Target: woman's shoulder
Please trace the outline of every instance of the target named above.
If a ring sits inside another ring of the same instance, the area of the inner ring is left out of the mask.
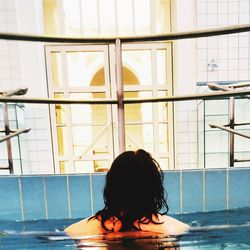
[[[165,215],[158,214],[157,216],[153,216],[153,219],[156,223],[151,222],[146,224],[135,222],[133,225],[143,231],[147,232],[158,233],[162,233],[170,235],[177,235],[185,233],[189,230],[189,226],[186,224],[172,217]],[[66,228],[65,231],[70,237],[75,237],[85,235],[97,235],[107,233],[107,232],[102,226],[100,220],[94,217],[92,218],[90,217],[73,224]],[[105,227],[109,230],[113,232],[118,232],[122,226],[120,221],[115,217],[105,222]]]
[[[183,222],[172,217],[167,215],[160,215],[160,220],[162,220],[164,228],[166,228],[167,232],[171,235],[175,235],[182,234],[188,231],[190,227],[188,224],[184,223]]]
[[[102,234],[104,233],[101,225],[100,220],[99,220],[94,217],[93,218],[89,217],[89,218],[84,219],[69,226],[64,230],[70,237],[73,237],[85,235],[91,235]]]
[[[157,216],[153,216],[153,220],[157,223],[150,222],[149,224],[144,224],[140,223],[139,227],[144,231],[149,231],[153,232],[162,233],[170,235],[177,235],[182,234],[188,231],[190,226],[172,217],[171,216],[158,214]]]

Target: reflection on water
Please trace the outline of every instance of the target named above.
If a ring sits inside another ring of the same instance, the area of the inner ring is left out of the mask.
[[[82,239],[77,242],[78,249],[89,249],[95,247],[96,249],[111,250],[140,249],[179,249],[178,237],[171,237],[161,234],[152,233],[148,232],[127,232],[125,233],[112,233],[102,236],[102,238],[96,239],[91,241],[91,240]]]
[[[76,220],[60,220],[38,221],[18,222],[4,221],[0,221],[0,249],[67,249],[104,250],[151,249],[182,249],[186,250],[195,249],[250,249],[250,208],[241,209],[215,212],[201,213],[195,213],[176,215],[175,217],[191,225],[190,231],[186,234],[179,236],[171,237],[161,234],[154,234],[147,232],[138,232],[112,233],[104,235],[87,235],[75,239],[71,239],[62,231],[65,227]]]

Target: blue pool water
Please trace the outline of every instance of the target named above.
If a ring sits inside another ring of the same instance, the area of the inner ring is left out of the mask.
[[[173,216],[191,225],[190,232],[180,237],[168,237],[164,235],[143,235],[139,238],[132,238],[128,235],[122,238],[112,239],[107,239],[107,237],[93,236],[84,237],[79,241],[74,241],[68,238],[63,232],[63,228],[78,220],[44,220],[20,222],[6,221],[0,221],[0,249],[89,249],[93,250],[100,249],[115,249],[119,250],[128,249],[182,249],[186,250],[193,249],[250,249],[250,208],[241,208],[241,209],[211,212],[193,213],[177,215]]]

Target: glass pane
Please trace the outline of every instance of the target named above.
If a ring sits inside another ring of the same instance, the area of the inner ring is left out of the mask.
[[[81,105],[76,104],[78,105],[71,105],[71,115],[72,123],[94,123],[103,124],[107,123],[107,107],[105,104],[101,105],[89,105],[85,104]],[[69,98],[76,99],[105,99],[106,97],[105,93],[71,93]]]
[[[11,121],[10,119],[9,124],[10,131],[11,130],[16,130],[17,128],[17,122],[15,121]]]
[[[166,50],[157,50],[156,54],[157,56],[157,84],[160,85],[166,85],[167,83],[167,72],[166,55]]]
[[[24,116],[24,107],[20,106],[18,105],[20,104],[16,105],[16,112],[18,124],[19,129],[20,127],[24,127],[26,126]]]
[[[206,168],[222,168],[229,167],[229,154],[227,153],[216,153],[214,154],[206,154],[205,157],[205,164]]]
[[[55,105],[56,115],[56,123],[59,124],[65,124],[66,122],[66,107],[65,105],[57,104]],[[53,95],[55,96],[53,97],[58,98],[63,98],[63,94],[59,93]]]
[[[111,163],[110,165],[110,161],[106,160],[94,160],[94,171],[97,172],[106,172],[109,170]]]
[[[240,153],[238,152],[250,151],[250,140],[246,138],[239,136],[236,135],[234,138],[235,142],[235,152],[236,152]],[[240,130],[236,128],[237,132],[250,136],[250,130],[248,129]],[[250,159],[250,157],[247,158]],[[249,165],[249,162],[248,163]]]
[[[169,120],[168,113],[169,105],[171,105],[166,102],[160,102],[156,104],[158,108],[158,118],[160,122],[167,122]],[[166,91],[158,91],[158,96],[156,97],[166,97],[168,96],[168,92]]]
[[[68,147],[67,132],[67,128],[62,126],[58,127],[57,128],[58,144],[58,152],[60,156],[67,155],[68,153]]]
[[[64,174],[65,173],[69,173],[69,165],[68,161],[60,161],[59,164],[60,169],[60,173]]]
[[[65,105],[55,105],[56,113],[56,123],[59,124],[65,124],[66,122],[66,114]]]
[[[19,159],[20,157],[20,152],[18,140],[18,137],[13,137],[11,140],[12,153],[13,157],[14,158]]]
[[[129,104],[125,105],[125,123],[134,122],[152,122],[153,120],[153,108],[151,103],[143,103],[141,104]],[[151,96],[151,92],[124,92],[124,97],[127,98],[138,98],[149,97]]]
[[[249,150],[250,148],[248,148],[250,147],[246,148],[245,147],[245,152],[236,152],[235,155],[235,159],[242,160],[247,159],[249,160],[250,151]],[[235,166],[240,167],[249,167],[249,161],[245,162],[235,162]],[[247,148],[248,151],[246,151]]]
[[[98,15],[97,6],[97,1],[95,0],[90,0],[92,1],[86,0],[82,0],[81,7],[82,13],[82,17],[83,33],[89,35],[97,35],[99,34],[98,25],[98,20],[97,13]]]
[[[0,143],[0,151],[1,153],[0,158],[1,160],[6,159],[8,159],[7,146],[7,144],[5,140],[4,142]],[[5,133],[0,133],[1,138],[2,137],[5,136]],[[5,167],[8,165],[4,166]]]
[[[3,103],[0,103],[0,121],[4,120],[3,119],[3,105],[4,107]]]
[[[77,161],[73,162],[75,163],[75,173],[94,173],[94,165],[93,161]]]
[[[136,64],[136,73],[137,73],[136,77],[138,78],[140,86],[141,85],[151,85],[152,83],[151,63],[151,51],[149,50],[131,50],[127,51],[123,51],[122,53],[122,57],[124,62],[131,62],[131,60],[135,66]],[[131,82],[129,83],[124,82],[124,85],[134,85],[138,84],[138,82],[132,83]]]
[[[228,152],[229,142],[228,137],[229,139],[227,132],[221,131],[208,131],[206,132],[205,145],[205,152],[207,153],[224,152]]]
[[[58,34],[60,30],[60,25],[59,10],[60,0],[43,0],[44,27],[45,33],[48,34],[52,35],[53,34]]]
[[[170,31],[171,24],[169,23],[171,22],[170,19],[171,15],[170,14],[170,0],[157,0],[159,1],[154,1],[155,5],[156,15],[154,16],[158,17],[156,19],[156,33],[161,34],[162,34],[166,33]]]
[[[63,75],[62,64],[62,60],[61,53],[59,52],[53,52],[51,53],[52,69],[52,76],[53,86],[58,87],[62,87],[63,85]]]
[[[59,124],[65,124],[66,122],[66,107],[65,105],[57,104],[55,105],[56,119],[56,123]],[[63,98],[63,94],[55,94],[54,97],[57,98]]]
[[[93,126],[73,126],[72,129],[73,143],[74,155],[80,156],[84,158],[84,155],[92,155],[100,153],[107,153],[108,151],[108,128],[106,128],[102,126],[95,126],[91,125]]]
[[[168,152],[169,150],[169,146],[168,129],[168,125],[166,124],[159,124],[159,146],[160,152]]]
[[[149,152],[153,152],[153,144],[154,140],[153,131],[153,125],[149,124],[143,124],[139,125],[126,125],[125,127],[126,141],[126,150],[135,150],[141,148],[142,148],[149,151]]]
[[[91,143],[93,139],[91,126],[73,126],[72,128],[73,146],[74,151],[74,155],[79,155],[79,156],[83,155],[84,152]]]
[[[16,110],[14,105],[8,104],[7,103],[8,117],[9,121],[16,121],[17,117],[16,116]]]
[[[173,166],[169,166],[169,159],[167,158],[160,158],[158,162],[159,163],[162,170],[174,169],[173,168]]]
[[[129,34],[133,34],[133,13],[132,0],[125,0],[127,1],[121,0],[116,0],[117,8],[117,16],[118,30],[118,34],[129,35]]]
[[[114,35],[115,33],[115,13],[114,0],[107,0],[103,1],[99,1],[99,10],[100,18],[101,34],[110,35]]]
[[[150,1],[148,0],[134,0],[134,6],[135,20],[135,24],[136,34],[150,34]]]
[[[236,109],[235,116],[235,120],[240,123],[243,122],[250,122],[250,111],[249,113],[250,105],[250,100],[248,99],[236,99],[235,102],[235,111]],[[245,125],[244,128],[249,128],[249,125]]]
[[[205,108],[205,114],[208,115],[227,115],[228,113],[228,100],[206,100],[205,102],[204,100]]]
[[[127,69],[129,68],[123,66],[122,71],[122,77],[123,77],[122,81],[124,85],[139,85],[139,80],[135,74],[131,69]]]
[[[65,27],[65,34],[81,34],[80,25],[80,11],[79,0],[63,0],[64,21]]]
[[[212,128],[208,125],[211,124],[224,125],[226,125],[227,124],[229,119],[228,120],[228,115],[218,115],[216,116],[212,115],[208,115],[210,116],[205,116],[205,128],[206,132],[207,130],[218,131],[222,131],[218,128]],[[225,134],[228,132],[224,132]]]
[[[70,87],[87,87],[92,85],[92,80],[97,70],[104,65],[104,53],[102,52],[67,52],[67,59],[68,79],[68,83]],[[99,77],[103,82],[100,82],[99,85],[104,85],[104,75],[104,71],[102,71],[100,76]]]

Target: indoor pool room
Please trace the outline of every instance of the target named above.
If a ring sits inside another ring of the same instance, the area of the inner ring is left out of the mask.
[[[219,250],[250,249],[250,35],[250,0],[26,0],[0,0],[0,249],[47,249],[123,250],[132,249]]]

